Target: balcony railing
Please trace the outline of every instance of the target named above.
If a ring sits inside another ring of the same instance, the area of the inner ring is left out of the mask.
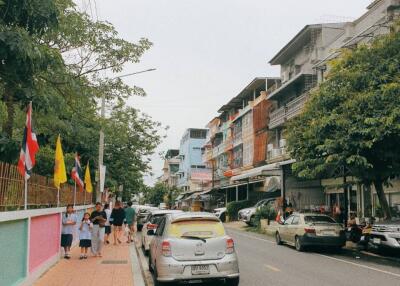
[[[277,162],[285,160],[289,155],[287,152],[285,147],[280,147],[282,148],[276,148],[272,149],[267,152],[267,161],[270,161]]]
[[[269,128],[272,129],[277,127],[283,124],[288,120],[298,115],[302,110],[308,98],[308,93],[306,93],[296,98],[288,103],[284,106],[270,113],[270,117]]]

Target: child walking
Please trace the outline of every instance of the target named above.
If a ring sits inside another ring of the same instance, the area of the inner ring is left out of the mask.
[[[90,220],[90,215],[89,213],[85,213],[82,220],[81,224],[79,228],[80,231],[79,236],[80,241],[79,244],[81,251],[80,259],[87,259],[87,254],[88,250],[91,246],[91,231],[93,227],[93,225],[91,221]]]

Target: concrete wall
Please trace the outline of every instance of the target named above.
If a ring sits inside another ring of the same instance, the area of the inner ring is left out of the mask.
[[[41,209],[21,211],[0,212],[0,258],[0,286],[25,285],[32,285],[37,278],[39,277],[60,259],[61,216],[64,214],[65,208],[52,208],[48,209]],[[79,221],[82,217],[84,212],[93,207],[91,206],[81,206],[75,207]],[[78,226],[76,226],[74,242],[78,241],[77,230]]]
[[[4,286],[13,285],[17,285],[25,279],[26,275],[26,266],[28,230],[28,219],[22,219],[20,220],[8,221],[0,223],[0,255],[3,259],[0,259],[0,285]]]

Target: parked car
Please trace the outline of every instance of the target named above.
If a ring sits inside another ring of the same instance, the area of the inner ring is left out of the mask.
[[[160,222],[157,231],[149,230],[147,234],[155,236],[150,245],[149,262],[149,267],[153,274],[157,285],[162,285],[166,282],[181,282],[185,283],[196,282],[203,282],[211,280],[225,280],[226,284],[231,286],[235,286],[239,285],[239,273],[238,258],[235,249],[233,239],[226,234],[224,227],[220,220],[211,213],[197,212],[185,212],[187,213],[172,214],[166,215]]]
[[[370,238],[369,242],[376,248],[383,248],[396,249],[400,250],[400,220],[395,220],[393,221],[379,222],[372,226],[372,230],[370,234]]]
[[[342,225],[338,223],[332,218],[326,215],[318,214],[303,214],[295,213],[288,217],[283,224],[279,226],[275,234],[276,242],[279,245],[286,243],[295,247],[297,251],[302,251],[307,247],[316,246],[320,246],[336,248],[340,248],[344,246],[346,242],[346,238],[344,229]]]
[[[275,199],[273,198],[269,198],[271,199],[265,199],[260,201],[256,203],[256,205],[252,207],[239,210],[238,214],[239,220],[241,220],[250,226],[254,226],[255,224],[255,215],[257,210],[262,207],[274,203]]]
[[[143,226],[147,221],[151,210],[155,210],[158,208],[149,206],[143,206],[141,205],[136,208],[137,214],[137,230],[140,231],[142,230]]]
[[[224,207],[222,208],[218,208],[214,209],[213,214],[221,220],[221,222],[225,222],[226,220],[226,213],[227,209]]]
[[[168,214],[179,213],[183,212],[180,210],[152,210],[149,215],[148,218],[147,222],[143,225],[142,232],[142,247],[146,255],[148,254],[149,250],[150,243],[153,237],[152,235],[148,235],[147,232],[150,230],[156,230],[158,226],[161,219]]]

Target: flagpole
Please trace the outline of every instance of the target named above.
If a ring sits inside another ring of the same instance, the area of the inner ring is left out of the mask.
[[[60,205],[60,187],[58,187],[57,190],[57,207],[61,206]]]
[[[73,204],[75,208],[76,202],[76,182],[75,180],[74,189],[74,204]]]
[[[27,179],[25,175],[24,182],[24,210],[27,210],[28,200],[28,190]]]

